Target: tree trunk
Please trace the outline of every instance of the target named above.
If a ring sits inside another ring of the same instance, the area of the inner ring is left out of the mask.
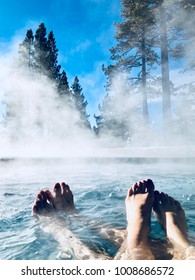
[[[165,139],[168,139],[169,131],[170,133],[171,111],[170,88],[169,67],[169,65],[168,46],[167,35],[166,14],[165,7],[164,9],[163,4],[161,4],[160,11],[160,26],[161,30],[160,34],[161,52],[161,61],[162,81],[162,88],[163,98],[162,102],[163,116],[163,123],[164,133]]]
[[[146,53],[145,48],[146,50],[145,35],[145,31],[143,28],[142,39],[142,88],[143,102],[142,106],[143,110],[143,117],[146,122],[150,121],[149,120],[148,106],[147,102],[147,98],[146,81],[146,74],[147,76],[146,69]]]

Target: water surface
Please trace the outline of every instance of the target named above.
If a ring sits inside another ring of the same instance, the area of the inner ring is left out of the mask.
[[[16,159],[14,160],[0,160],[0,259],[56,259],[63,258],[74,259],[75,255],[72,252],[71,246],[75,247],[74,243],[66,244],[66,240],[63,235],[68,233],[61,228],[60,237],[56,238],[49,230],[45,230],[44,224],[33,217],[31,211],[34,200],[38,191],[42,189],[51,189],[54,183],[58,181],[64,181],[70,185],[74,194],[75,203],[81,218],[66,215],[65,220],[65,224],[81,242],[96,252],[102,252],[112,257],[115,255],[119,246],[100,234],[98,233],[105,228],[122,228],[126,226],[124,200],[128,189],[134,182],[149,178],[153,180],[157,189],[166,193],[179,200],[186,213],[190,239],[190,242],[195,246],[195,171],[194,164],[185,160],[170,161],[166,160],[162,162],[155,160],[141,160],[137,161],[127,160],[114,160],[110,159],[96,160],[39,159]],[[151,232],[151,237],[165,239],[164,234],[154,217],[152,217]],[[58,226],[53,223],[53,228]],[[68,254],[66,250],[68,244]]]

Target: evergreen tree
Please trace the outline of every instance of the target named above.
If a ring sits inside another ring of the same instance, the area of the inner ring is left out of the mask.
[[[181,1],[177,1],[149,0],[145,1],[141,0],[137,1],[131,0],[122,0],[122,23],[116,24],[117,29],[116,36],[115,36],[118,42],[116,46],[110,50],[112,54],[111,58],[116,61],[115,67],[120,70],[130,74],[130,79],[141,81],[143,97],[143,114],[145,119],[147,119],[148,112],[147,107],[147,96],[146,87],[147,75],[150,69],[154,64],[159,62],[158,53],[159,55],[158,48],[160,48],[160,58],[161,70],[163,119],[165,134],[170,132],[171,128],[171,102],[170,97],[171,91],[170,86],[169,63],[170,55],[174,58],[179,59],[183,57],[183,49],[184,29],[181,22],[177,19],[181,16]],[[183,0],[189,4],[193,0]],[[136,77],[131,75],[135,73]]]
[[[151,33],[151,30],[154,31],[155,18],[153,12],[153,1],[131,0],[122,0],[122,14],[123,22],[116,25],[117,30],[115,38],[117,39],[117,45],[110,50],[112,54],[111,59],[116,61],[115,67],[119,70],[130,74],[131,83],[136,80],[140,84],[141,81],[141,89],[143,96],[143,116],[145,120],[148,120],[148,114],[147,95],[146,86],[147,72],[152,65],[157,61],[158,57],[152,48],[154,41],[154,37],[155,35]],[[133,72],[136,73],[136,76],[133,75]]]
[[[100,114],[98,116],[94,115],[94,116],[96,123],[96,127],[94,127],[94,131],[96,134],[96,135],[100,136],[107,133],[108,125],[109,124],[107,119],[106,114],[108,107],[110,107],[109,104],[111,103],[111,99],[108,93],[107,93],[102,102],[102,105],[99,104],[98,109],[99,107]]]
[[[46,28],[44,24],[45,23],[41,23],[35,33],[35,53],[36,65],[37,71],[38,71],[46,75],[48,75],[48,57],[49,51],[48,47],[47,34]]]
[[[135,131],[134,128],[137,124],[139,118],[138,115],[140,114],[139,107],[136,102],[134,102],[133,94],[129,92],[129,87],[126,82],[124,78],[121,77],[116,79],[110,88],[103,100],[101,105],[99,105],[99,109],[100,113],[98,116],[94,115],[96,122],[96,127],[94,127],[95,133],[99,136],[109,135],[113,137],[120,142],[120,146],[124,142],[131,141]]]
[[[73,94],[69,87],[69,85],[66,73],[63,69],[62,73],[59,74],[58,82],[57,86],[57,90],[62,103],[63,104],[70,108],[74,108],[74,105]]]
[[[161,57],[161,67],[162,89],[162,102],[163,116],[163,120],[165,139],[168,140],[172,128],[171,127],[172,116],[171,111],[171,92],[170,69],[170,58],[181,59],[184,55],[184,43],[185,34],[183,18],[183,11],[181,8],[181,1],[171,1],[157,0],[156,3],[156,15],[159,20],[157,22],[157,30],[159,30],[159,42]]]
[[[24,40],[19,46],[19,65],[31,71],[34,66],[35,61],[34,60],[34,38],[33,31],[30,29],[28,29]]]
[[[184,26],[185,30],[185,56],[187,60],[188,64],[187,70],[194,70],[195,68],[195,57],[194,53],[195,43],[195,28],[194,30],[195,22],[195,1],[193,0],[181,0],[181,6],[184,12],[184,14],[182,18],[182,25]]]
[[[85,99],[84,95],[82,92],[82,88],[80,85],[78,77],[76,76],[75,78],[72,86],[73,100],[75,107],[79,114],[80,118],[79,125],[82,127],[91,128],[90,123],[88,119],[89,116],[86,111],[87,104],[88,104],[86,100]]]
[[[56,86],[58,84],[60,77],[60,71],[61,67],[58,63],[58,50],[56,44],[56,42],[53,31],[50,31],[47,38],[47,32],[44,23],[41,23],[36,31],[35,36],[35,54],[37,70],[47,76],[54,82],[56,82]]]
[[[102,66],[102,69],[105,75],[107,80],[105,88],[108,93],[112,85],[112,83],[114,79],[117,75],[118,74],[116,65],[110,65],[107,67],[105,67],[104,63]]]
[[[63,69],[62,73],[59,74],[58,88],[58,92],[60,96],[66,96],[70,93],[69,90],[69,85],[66,73]]]
[[[108,92],[102,101],[102,105],[99,105],[99,109],[100,113],[98,116],[94,115],[94,116],[96,123],[96,127],[94,127],[94,130],[97,135],[101,137],[104,136],[110,136],[116,138],[114,139],[122,140],[124,143],[131,138],[132,134],[132,132],[130,126],[131,122],[130,119],[129,108],[127,104],[127,106],[123,106],[118,101],[116,96],[111,96]]]
[[[48,75],[51,79],[56,80],[59,78],[59,74],[61,66],[59,65],[58,64],[58,50],[56,46],[56,41],[54,36],[53,31],[51,31],[48,36],[47,45],[47,53],[46,60],[47,58],[47,63],[46,68],[47,66]]]
[[[159,20],[160,32],[160,39],[161,59],[161,64],[162,84],[163,103],[162,105],[163,111],[164,129],[164,133],[169,134],[171,115],[171,108],[170,91],[170,87],[169,62],[168,39],[167,36],[167,13],[162,1],[160,1],[159,8],[160,22]]]

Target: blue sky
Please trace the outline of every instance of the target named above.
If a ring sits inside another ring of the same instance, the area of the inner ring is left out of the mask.
[[[3,51],[2,46],[7,46],[12,41],[14,37],[24,38],[27,29],[32,28],[34,32],[40,23],[44,22],[49,33],[51,29],[54,33],[59,51],[59,62],[67,73],[70,85],[72,83],[74,76],[78,76],[85,95],[88,102],[88,111],[92,115],[97,112],[98,104],[105,93],[104,87],[105,83],[105,78],[101,68],[103,63],[108,64],[110,55],[109,49],[115,44],[114,36],[115,30],[113,23],[120,21],[120,0],[49,0],[45,1],[41,0],[33,0],[29,1],[25,0],[0,0],[0,39],[1,51]]]
[[[120,0],[33,0],[29,1],[25,0],[0,0],[0,55],[8,51],[13,42],[17,42],[17,46],[24,38],[27,30],[31,28],[35,32],[41,22],[45,23],[48,33],[52,30],[54,33],[59,51],[59,62],[67,73],[70,86],[75,76],[78,76],[85,96],[88,102],[87,111],[90,116],[90,120],[94,126],[95,122],[93,115],[99,112],[98,107],[105,93],[105,87],[106,82],[104,74],[102,70],[102,64],[109,65],[110,61],[110,53],[109,49],[116,44],[114,22],[121,22],[120,11]],[[178,72],[181,68],[181,61],[173,62],[172,60],[171,79],[175,84],[188,81],[191,78],[188,73],[182,73],[178,79]],[[1,102],[0,103],[0,116],[2,115]],[[155,73],[159,72],[160,68]]]

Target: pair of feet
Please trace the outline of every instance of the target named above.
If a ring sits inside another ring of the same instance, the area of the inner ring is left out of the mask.
[[[33,213],[35,213],[41,215],[47,215],[57,211],[66,210],[73,210],[75,209],[73,196],[72,191],[71,191],[69,186],[63,182],[60,184],[61,183],[56,183],[53,188],[53,194],[48,190],[43,191],[43,190],[39,192],[36,198],[35,202],[33,206]]]
[[[171,197],[166,194],[154,190],[154,185],[151,179],[137,183],[135,183],[128,191],[125,203],[126,205],[126,212],[128,225],[127,228],[127,249],[130,253],[134,248],[139,248],[143,250],[148,253],[149,249],[148,242],[148,237],[150,229],[150,223],[152,210],[165,232],[168,238],[173,244],[177,244],[185,249],[189,247],[189,244],[187,238],[187,228],[184,210],[182,208],[179,202],[175,200]]]
[[[150,230],[150,223],[152,210],[165,232],[168,238],[173,244],[175,243],[186,249],[189,245],[187,238],[187,230],[185,214],[179,202],[173,199],[173,198],[162,192],[160,193],[154,189],[154,185],[151,179],[137,183],[135,183],[128,191],[125,202],[127,219],[127,242],[126,249],[131,255],[134,249],[141,249],[141,259],[145,258],[143,252],[146,254],[146,259],[149,254],[151,258],[153,257],[150,249],[148,245],[148,237]],[[33,212],[40,215],[49,215],[54,212],[62,210],[75,210],[73,195],[68,185],[63,182],[62,184],[56,183],[53,188],[54,195],[48,190],[39,192],[33,207]],[[131,257],[134,259],[138,259],[139,255],[136,253]]]

